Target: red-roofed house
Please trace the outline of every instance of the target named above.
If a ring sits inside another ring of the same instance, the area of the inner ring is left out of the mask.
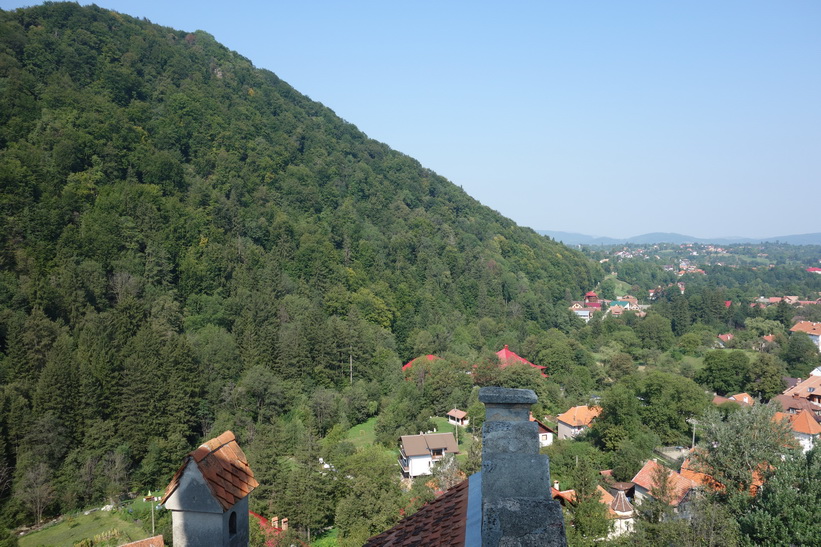
[[[504,369],[510,365],[522,363],[539,370],[543,377],[548,377],[543,371],[547,367],[536,365],[521,357],[509,349],[508,345],[505,345],[504,348],[496,353],[500,361],[500,368]]]
[[[537,419],[533,417],[531,412],[529,419],[537,424],[538,428],[539,443],[540,447],[550,446],[552,443],[556,433],[553,429],[549,427]]]
[[[571,408],[557,417],[558,427],[558,436],[559,440],[575,437],[588,428],[594,419],[599,416],[602,410],[601,407],[581,405]]]
[[[806,321],[799,321],[789,330],[792,332],[803,332],[807,334],[819,350],[821,352],[821,323]]]
[[[821,274],[821,268],[815,267],[810,267],[806,269],[806,271],[812,273]]]
[[[413,366],[416,362],[426,362],[424,361],[431,362],[440,359],[438,356],[430,354],[418,357],[413,359],[404,365],[403,364],[402,370],[405,371]]]
[[[810,411],[805,409],[795,414],[789,414],[777,412],[774,419],[785,419],[789,420],[793,434],[804,452],[807,452],[813,448],[821,431],[821,426]]]
[[[467,412],[454,408],[448,412],[446,416],[450,424],[462,426],[466,426],[469,424],[469,420],[467,417]]]
[[[690,494],[696,486],[695,482],[674,471],[665,468],[655,460],[648,460],[642,468],[631,481],[635,484],[635,501],[642,502],[653,497],[651,492],[659,486],[656,482],[656,475],[661,469],[668,475],[671,488],[671,497],[670,504],[679,515],[684,516],[683,506],[690,498]]]
[[[227,431],[221,435],[208,441],[186,456],[183,463],[170,482],[161,501],[166,508],[172,511],[173,541],[174,547],[206,545],[232,547],[249,545],[249,518],[248,495],[258,486],[244,454],[231,431]]]
[[[810,375],[809,377],[784,392],[784,395],[791,397],[799,397],[805,399],[817,405],[821,405],[821,376]]]

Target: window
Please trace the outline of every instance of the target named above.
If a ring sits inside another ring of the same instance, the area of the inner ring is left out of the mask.
[[[813,387],[808,387],[808,391],[809,393],[813,393],[815,390],[815,388]]]
[[[236,535],[237,531],[237,516],[235,511],[232,511],[229,517],[229,535],[232,536]]]

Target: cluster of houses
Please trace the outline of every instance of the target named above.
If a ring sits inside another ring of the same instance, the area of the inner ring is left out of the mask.
[[[611,315],[615,317],[621,316],[625,311],[635,311],[641,315],[644,315],[644,309],[648,306],[640,306],[637,299],[633,296],[629,295],[621,296],[614,300],[600,299],[595,291],[590,291],[583,296],[583,301],[573,301],[569,309],[577,316],[588,323],[596,312],[603,312]]]
[[[782,302],[794,307],[801,307],[809,305],[821,304],[821,298],[813,300],[801,300],[798,296],[784,295],[786,296],[767,297],[761,296],[754,300],[750,305],[752,307],[766,308],[772,306],[777,305]]]

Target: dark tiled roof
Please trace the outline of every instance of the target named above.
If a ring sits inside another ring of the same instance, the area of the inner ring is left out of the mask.
[[[400,438],[403,450],[406,456],[416,456],[431,455],[431,450],[438,449],[443,449],[447,452],[452,453],[458,453],[458,447],[452,433],[428,433],[419,435],[405,435]]]
[[[613,500],[610,505],[610,509],[616,513],[632,513],[633,509],[634,509],[627,499],[625,494],[623,490],[618,490]]]
[[[191,459],[196,463],[212,493],[224,510],[228,510],[258,486],[258,482],[254,478],[253,473],[248,464],[246,456],[237,443],[232,431],[227,431],[221,435],[206,442],[188,455],[168,486],[160,503],[165,503],[177,488],[181,477]]]
[[[405,547],[422,546],[430,547],[437,546],[465,546],[465,534],[467,515],[469,480],[465,480],[460,483],[435,500],[425,505],[412,515],[402,520],[393,528],[369,539],[365,545],[369,547],[384,546],[388,545]]]

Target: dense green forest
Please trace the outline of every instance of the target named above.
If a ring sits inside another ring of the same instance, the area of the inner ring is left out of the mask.
[[[716,431],[742,447],[764,438],[759,461],[782,462],[783,431],[769,431],[773,410],[710,409],[711,395],[747,391],[763,403],[782,391],[784,375],[803,376],[820,364],[817,350],[805,334],[788,334],[795,319],[821,321],[821,305],[751,307],[759,295],[817,298],[821,277],[804,270],[817,253],[812,248],[744,248],[751,261],[700,264],[706,273],[678,275],[663,268],[673,256],[619,260],[597,248],[585,255],[516,225],[407,156],[368,138],[349,123],[201,32],[177,31],[94,6],[50,2],[42,6],[0,13],[0,530],[16,527],[165,486],[188,450],[230,428],[247,454],[260,486],[252,495],[252,509],[269,516],[287,516],[300,539],[330,533],[338,545],[359,545],[480,465],[483,406],[476,397],[478,385],[532,388],[540,397],[533,414],[549,420],[575,404],[598,404],[603,412],[585,436],[548,446],[553,477],[578,491],[580,503],[565,513],[571,545],[591,545],[608,527],[595,487],[603,468],[628,481],[659,445],[689,445],[696,432],[706,458],[715,457]],[[716,544],[765,543],[777,536],[768,521],[803,470],[820,477],[821,459],[812,452],[774,471],[763,497],[715,492],[694,512],[692,527],[660,518],[669,508],[654,507],[625,544]],[[457,406],[472,418],[457,465],[440,466],[431,482],[401,485],[395,454],[398,435],[432,429],[437,418]],[[631,290],[650,310],[615,317],[599,312],[585,325],[567,307],[592,288],[608,300]],[[501,369],[495,352],[506,345],[549,375],[524,364]],[[815,530],[797,514],[782,519],[798,545]],[[420,359],[404,373],[401,364],[430,353],[442,359]],[[735,338],[720,346],[715,336],[729,331]],[[168,515],[160,516],[160,530],[168,532]]]
[[[236,431],[262,484],[256,504],[287,503],[276,461],[290,469],[294,484],[305,478],[292,470],[318,453],[318,442],[337,424],[353,425],[384,411],[401,384],[401,363],[424,353],[458,356],[463,364],[509,343],[514,349],[551,329],[567,332],[577,321],[567,310],[567,300],[595,285],[604,274],[596,263],[495,213],[416,161],[373,140],[323,106],[218,43],[207,32],[182,32],[93,6],[51,2],[41,6],[0,13],[0,413],[0,497],[4,525],[11,527],[40,516],[25,494],[47,483],[46,516],[167,483],[183,455],[201,440],[230,427]],[[317,527],[327,524],[327,515],[300,517],[299,509],[287,505],[294,523]],[[459,392],[464,405],[470,384]],[[415,427],[397,418],[397,428]]]

